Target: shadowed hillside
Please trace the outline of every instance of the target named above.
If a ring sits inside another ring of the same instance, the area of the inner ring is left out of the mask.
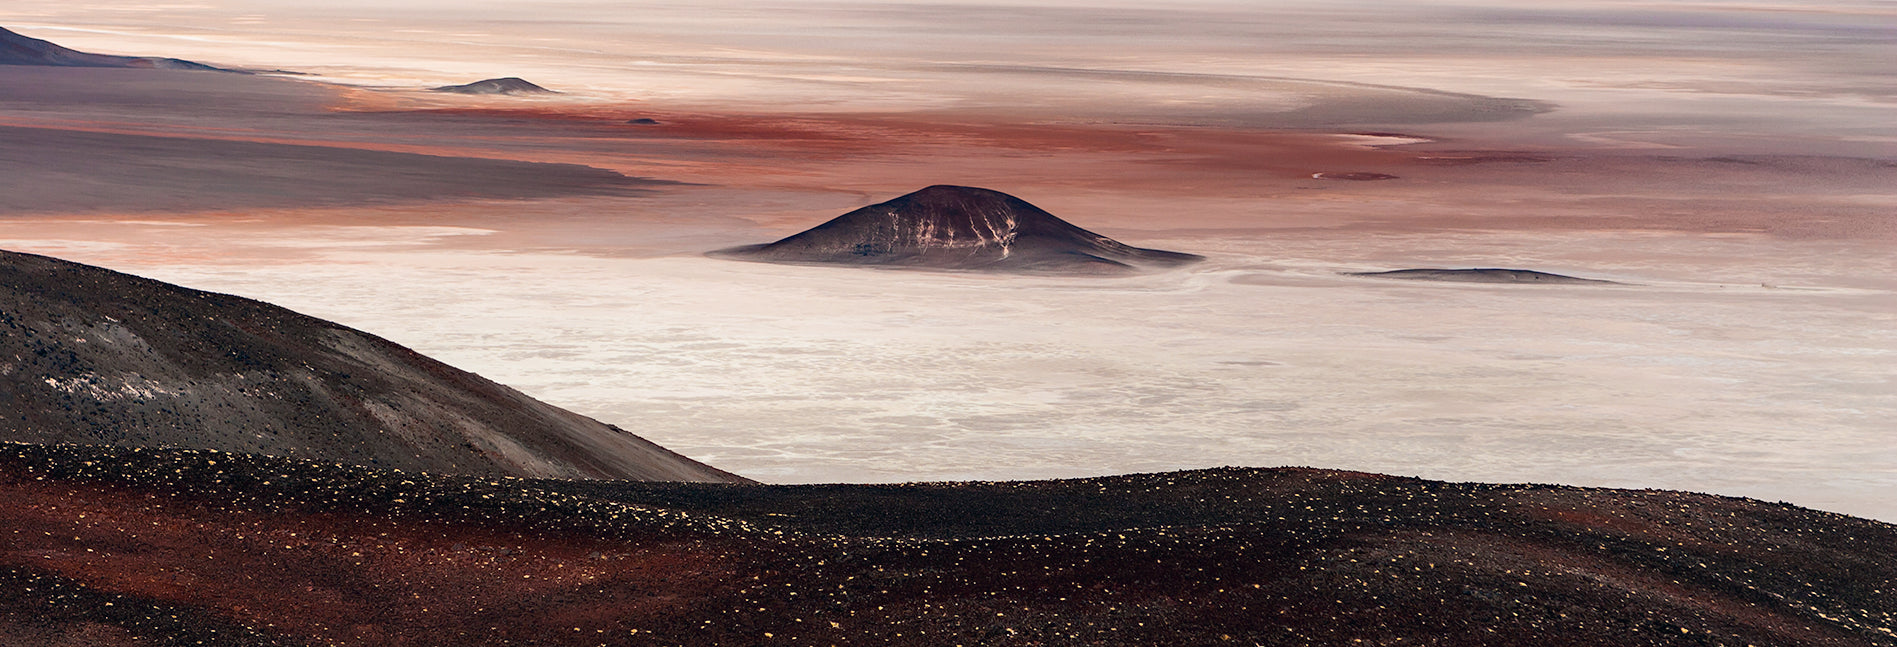
[[[449,473],[556,477],[727,481],[737,477],[684,458],[620,429],[534,400],[519,392],[433,360],[375,336],[250,299],[198,291],[89,266],[33,255],[0,251],[0,401],[0,440],[210,448]]]
[[[21,65],[77,67],[147,68],[222,71],[217,68],[189,61],[169,58],[102,55],[75,51],[44,40],[24,36],[0,27],[0,65]]]

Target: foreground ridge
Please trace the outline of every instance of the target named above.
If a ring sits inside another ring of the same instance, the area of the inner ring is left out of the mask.
[[[200,450],[0,444],[0,527],[13,529],[0,552],[0,641],[87,631],[103,644],[355,644],[752,645],[760,644],[1325,645],[1890,645],[1896,616],[1897,526],[1778,504],[1677,492],[1452,483],[1313,469],[1220,469],[1054,481],[798,486],[536,480],[445,476]]]

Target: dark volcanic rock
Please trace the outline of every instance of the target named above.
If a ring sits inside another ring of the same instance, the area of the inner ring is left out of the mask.
[[[1056,481],[796,486],[472,479],[198,451],[0,444],[0,546],[0,644],[68,644],[41,638],[91,634],[84,644],[663,645],[1413,645],[1580,647],[1670,645],[1889,646],[1897,612],[1897,526],[1778,504],[1678,492],[1453,483],[1314,469],[1221,469]]]
[[[489,79],[467,84],[431,88],[432,91],[475,95],[509,95],[554,94],[558,93],[516,77],[507,77],[503,78]]]
[[[44,40],[27,37],[0,27],[0,65],[22,65],[78,67],[141,68],[223,71],[217,68],[189,61],[167,58],[118,56],[94,54],[75,51]]]
[[[1409,269],[1380,272],[1367,272],[1347,273],[1351,275],[1379,278],[1456,282],[1495,283],[1592,284],[1617,284],[1613,281],[1580,278],[1529,270],[1493,268],[1472,268],[1468,269]]]
[[[1370,172],[1320,172],[1311,175],[1315,179],[1355,181],[1375,181],[1396,179],[1400,176]]]
[[[711,252],[712,256],[740,260],[800,264],[833,264],[949,270],[1055,274],[1116,274],[1140,269],[1173,267],[1203,260],[1197,255],[1132,247],[1073,225],[1027,202],[1000,192],[979,188],[937,185],[882,203],[863,207],[803,232],[769,244],[746,246]]]
[[[198,291],[89,266],[33,255],[0,251],[0,440],[205,448],[458,474],[594,478],[724,481],[742,480],[665,450],[630,433],[535,400],[512,389],[440,363],[374,336],[249,299]]]

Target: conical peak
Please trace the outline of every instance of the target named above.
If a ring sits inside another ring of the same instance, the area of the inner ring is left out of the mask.
[[[773,243],[720,250],[714,256],[783,263],[831,263],[936,269],[1075,274],[1103,274],[1135,271],[1135,266],[1170,267],[1200,260],[1194,255],[1130,247],[1069,223],[1019,198],[995,190],[953,185],[934,185],[890,200],[857,209],[812,228]]]
[[[856,216],[885,220],[891,225],[906,228],[919,227],[929,231],[956,237],[970,236],[995,242],[1015,234],[1041,231],[1078,229],[1030,203],[1005,193],[983,188],[948,185],[934,185],[855,212]]]
[[[433,91],[466,94],[554,94],[557,93],[517,77],[504,77],[483,80],[463,85],[444,86],[432,88]]]
[[[933,185],[888,201],[884,204],[902,204],[942,211],[1002,211],[1034,214],[1041,217],[1054,218],[1050,214],[1017,197],[1002,192],[984,188],[948,185]]]
[[[480,82],[505,89],[525,90],[532,91],[546,91],[542,87],[518,77],[504,77],[502,78],[491,79]]]
[[[897,198],[918,201],[962,201],[977,200],[1003,202],[1020,200],[1003,192],[983,188],[952,185],[932,185]]]

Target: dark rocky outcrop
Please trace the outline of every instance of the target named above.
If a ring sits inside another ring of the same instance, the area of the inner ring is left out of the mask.
[[[218,68],[194,62],[170,58],[121,56],[94,54],[76,51],[44,40],[24,36],[0,27],[0,65],[172,69],[223,71]]]
[[[553,94],[557,93],[517,77],[500,78],[483,80],[467,84],[436,87],[431,91],[475,95],[522,95]]]
[[[253,300],[200,291],[42,256],[0,251],[0,440],[200,448],[459,474],[587,478],[725,481],[742,480],[678,455],[622,430],[538,401],[512,389],[443,364],[375,336]]]
[[[1354,272],[1347,275],[1379,278],[1455,282],[1492,283],[1591,284],[1618,284],[1613,281],[1581,278],[1530,270],[1494,268],[1447,269],[1433,269],[1425,268],[1375,272]]]
[[[1354,181],[1376,181],[1398,179],[1399,176],[1381,173],[1367,172],[1319,172],[1312,175],[1312,179]]]
[[[977,271],[1046,274],[1122,274],[1150,268],[1170,268],[1202,260],[1198,255],[1132,247],[1071,224],[1014,196],[982,188],[936,185],[885,202],[857,209],[803,232],[769,244],[738,247],[711,252],[714,257],[753,261],[798,264],[832,264],[955,271]]]

